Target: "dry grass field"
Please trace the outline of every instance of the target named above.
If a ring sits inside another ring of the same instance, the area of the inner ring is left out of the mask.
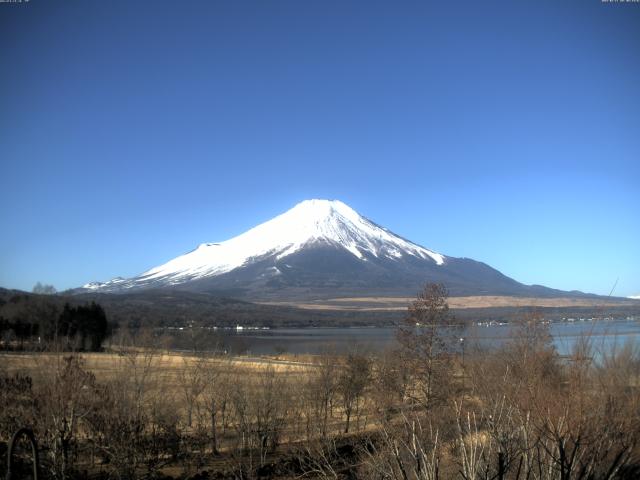
[[[12,403],[25,392],[17,391],[13,401],[0,392],[0,403],[10,408],[0,411],[0,449],[10,434],[19,426],[32,425],[40,438],[55,445],[56,427],[62,421],[64,433],[86,449],[95,438],[112,443],[104,448],[110,465],[103,467],[93,459],[101,453],[92,447],[90,458],[76,459],[77,465],[90,469],[94,475],[103,472],[145,476],[152,472],[181,479],[202,469],[225,473],[225,478],[252,478],[243,473],[238,477],[238,470],[251,469],[288,458],[289,450],[298,452],[300,442],[307,440],[321,428],[324,435],[339,435],[344,429],[345,416],[335,390],[340,368],[338,357],[321,359],[312,356],[282,355],[275,357],[236,357],[197,355],[150,348],[127,348],[117,352],[0,352],[0,379],[6,379],[12,387],[11,379],[30,378],[33,386],[31,408],[13,410]],[[372,428],[372,423],[361,416],[367,412],[359,406],[351,419],[353,428],[364,433]],[[137,455],[147,460],[133,462],[129,448],[120,443],[130,441],[121,435],[131,435]],[[163,444],[163,452],[147,452],[150,437]],[[60,455],[52,448],[53,469],[66,469]],[[328,408],[332,406],[325,416],[317,411]],[[215,425],[215,437],[211,427],[213,421]],[[135,431],[126,433],[133,426]]]
[[[111,352],[94,353],[90,352],[76,354],[83,362],[85,369],[95,375],[98,381],[113,380],[115,373],[144,367],[152,374],[166,382],[165,387],[176,386],[180,377],[196,362],[201,363],[203,368],[211,368],[222,369],[245,375],[251,375],[270,369],[278,373],[287,375],[304,374],[313,368],[312,356],[244,357],[205,357],[182,353],[166,351],[129,350],[126,354]],[[58,366],[70,353],[29,352],[0,352],[0,368],[10,374],[21,373],[36,377]]]
[[[486,308],[513,307],[599,307],[622,306],[637,306],[640,302],[629,299],[609,299],[605,300],[589,298],[544,298],[501,296],[467,296],[465,297],[449,297],[448,302],[450,308],[455,309]],[[308,302],[262,302],[269,305],[292,306],[305,309],[316,310],[378,311],[406,311],[406,306],[416,299],[409,297],[349,297],[347,298],[338,298]]]

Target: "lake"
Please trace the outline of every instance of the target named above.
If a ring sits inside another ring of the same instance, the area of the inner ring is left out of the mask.
[[[343,353],[355,345],[360,349],[381,350],[395,345],[395,327],[318,327],[316,328],[277,328],[266,330],[255,330],[247,329],[226,331],[224,335],[232,353],[243,351],[253,354],[272,354],[278,352],[284,352],[296,354],[317,354],[329,347]],[[630,319],[590,320],[550,323],[550,330],[554,343],[559,353],[563,355],[569,354],[579,339],[588,336],[597,352],[609,351],[615,346],[621,346],[628,341],[640,343],[640,320]],[[493,324],[489,325],[475,325],[465,328],[459,336],[464,339],[465,348],[479,347],[490,348],[499,346],[513,337],[514,328],[507,324]]]

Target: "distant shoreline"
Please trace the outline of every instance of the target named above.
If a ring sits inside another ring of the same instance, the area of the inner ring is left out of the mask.
[[[602,308],[618,306],[640,306],[640,301],[629,299],[612,299],[574,298],[568,297],[550,298],[496,296],[466,296],[462,297],[448,297],[449,308],[456,309],[512,307],[537,307],[546,308],[587,307]],[[255,302],[264,305],[287,306],[310,310],[335,310],[358,311],[394,311],[405,310],[414,299],[413,297],[349,297],[323,300],[297,302],[293,301],[277,301]]]

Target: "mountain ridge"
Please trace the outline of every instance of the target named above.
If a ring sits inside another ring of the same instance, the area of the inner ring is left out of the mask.
[[[301,202],[289,210],[237,236],[223,242],[201,243],[194,249],[132,278],[117,277],[104,283],[94,282],[85,285],[76,292],[118,293],[154,288],[170,288],[202,292],[233,292],[234,296],[253,299],[314,298],[361,295],[412,295],[426,282],[444,283],[452,295],[499,295],[551,297],[571,295],[576,296],[590,295],[579,292],[566,292],[542,286],[522,284],[484,263],[471,259],[446,256],[403,238],[363,216],[341,201],[313,199]]]

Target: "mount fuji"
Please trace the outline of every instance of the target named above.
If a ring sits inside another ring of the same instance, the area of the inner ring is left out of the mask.
[[[305,200],[286,212],[235,237],[220,243],[203,243],[193,250],[132,278],[117,278],[103,283],[93,282],[85,285],[76,292],[119,293],[158,288],[217,293],[255,299],[287,299],[387,295],[412,295],[426,282],[440,282],[445,284],[452,295],[502,295],[547,297],[566,296],[567,292],[536,286],[523,285],[485,264],[471,259],[446,256],[409,241],[374,223],[340,201]]]

